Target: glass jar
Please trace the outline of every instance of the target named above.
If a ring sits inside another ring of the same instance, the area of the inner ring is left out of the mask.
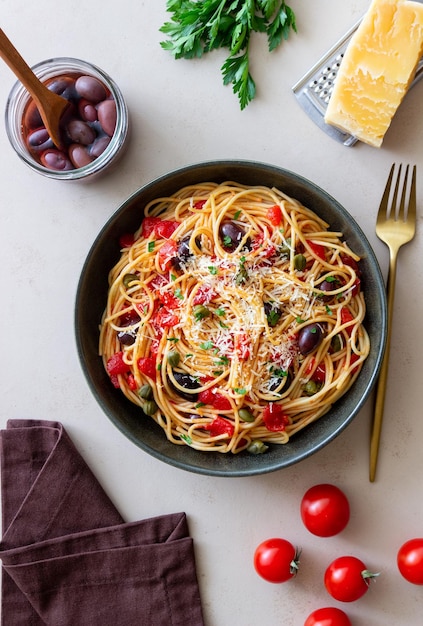
[[[52,179],[73,181],[78,180],[89,180],[101,174],[114,163],[122,153],[128,136],[128,128],[129,124],[127,107],[119,87],[104,71],[92,64],[78,59],[63,57],[48,59],[37,64],[31,68],[39,79],[44,83],[56,77],[63,76],[91,76],[100,81],[116,102],[116,124],[113,134],[109,143],[102,153],[87,164],[77,168],[65,170],[50,169],[42,164],[31,154],[26,141],[23,121],[25,112],[32,98],[20,81],[16,82],[11,91],[6,105],[5,118],[7,135],[12,146],[18,155],[32,170]]]

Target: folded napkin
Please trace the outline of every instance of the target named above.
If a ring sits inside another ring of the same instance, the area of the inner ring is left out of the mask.
[[[62,424],[48,421],[10,420],[0,434],[2,513],[3,538],[0,544],[0,554],[2,561],[2,626],[161,626],[203,626],[203,622],[192,540],[189,535],[185,513],[170,514],[132,523],[125,523],[68,436]]]

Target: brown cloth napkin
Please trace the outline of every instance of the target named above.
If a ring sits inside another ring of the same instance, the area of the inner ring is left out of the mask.
[[[2,626],[177,626],[203,626],[203,621],[192,540],[189,534],[185,513],[170,514],[132,523],[125,523],[59,422],[27,420],[9,420],[5,429],[0,432],[2,508],[3,537],[0,546],[2,562]]]

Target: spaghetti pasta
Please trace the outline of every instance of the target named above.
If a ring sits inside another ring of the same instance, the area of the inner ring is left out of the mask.
[[[107,304],[100,328],[100,353],[112,383],[162,427],[169,441],[203,451],[262,453],[272,444],[286,444],[293,435],[326,413],[354,382],[369,352],[369,339],[363,323],[366,309],[360,286],[359,257],[344,243],[341,232],[333,232],[315,213],[276,189],[263,186],[249,187],[230,181],[187,186],[170,197],[157,198],[145,207],[143,223],[134,235],[121,237],[121,259],[110,272]]]

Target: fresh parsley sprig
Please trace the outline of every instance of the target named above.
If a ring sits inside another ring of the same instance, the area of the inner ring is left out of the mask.
[[[161,46],[176,58],[192,59],[218,48],[228,48],[229,54],[221,69],[224,85],[232,84],[234,92],[238,97],[242,111],[256,95],[256,86],[250,72],[249,43],[252,32],[261,32],[266,33],[270,53],[287,39],[291,31],[297,32],[295,15],[292,9],[283,0],[167,0],[167,10],[171,15],[171,21],[167,22],[160,28],[161,32],[168,36],[167,40],[161,42]]]

